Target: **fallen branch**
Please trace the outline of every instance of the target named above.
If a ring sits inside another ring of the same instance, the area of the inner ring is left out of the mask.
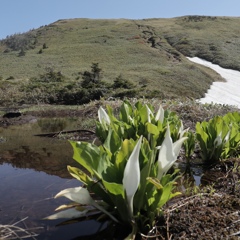
[[[82,129],[76,129],[78,130],[73,130],[63,131],[48,133],[40,134],[36,134],[33,136],[46,137],[52,137],[56,136],[60,134],[65,134],[77,132],[83,132],[93,134],[95,134],[95,132],[90,130]]]

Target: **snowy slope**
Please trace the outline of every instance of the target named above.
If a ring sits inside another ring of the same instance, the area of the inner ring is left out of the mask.
[[[240,72],[235,70],[225,69],[217,65],[207,61],[201,59],[196,57],[192,58],[188,58],[190,61],[203,65],[212,69],[221,75],[226,81],[227,82],[214,82],[211,86],[210,88],[205,95],[205,97],[200,99],[201,104],[202,103],[216,103],[223,104],[234,105],[240,108]]]

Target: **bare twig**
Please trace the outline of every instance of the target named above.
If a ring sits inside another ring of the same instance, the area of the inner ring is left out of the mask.
[[[29,238],[31,237],[32,239],[36,240],[36,238],[35,238],[38,234],[32,232],[32,230],[40,229],[41,227],[36,228],[28,229],[27,230],[17,226],[16,225],[22,222],[28,218],[28,217],[25,218],[11,225],[1,225],[0,223],[0,239],[3,240],[9,240]]]

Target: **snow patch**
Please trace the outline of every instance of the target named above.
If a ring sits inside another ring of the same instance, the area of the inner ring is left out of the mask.
[[[212,64],[212,63],[202,59],[195,57],[191,58],[187,57],[190,61],[203,65],[212,69],[221,75],[226,81],[227,82],[213,82],[213,83],[210,88],[205,95],[205,97],[198,100],[202,103],[215,103],[229,105],[238,106],[236,107],[240,108],[240,72],[235,70],[227,69],[225,69],[216,64]]]

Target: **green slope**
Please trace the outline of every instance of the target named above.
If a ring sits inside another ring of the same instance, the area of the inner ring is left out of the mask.
[[[37,77],[45,72],[48,67],[57,72],[60,71],[66,77],[62,86],[79,82],[79,73],[90,69],[91,63],[99,63],[99,67],[103,70],[102,79],[110,84],[121,74],[123,78],[134,83],[138,97],[145,96],[152,97],[169,98],[182,96],[193,98],[198,98],[202,97],[212,82],[221,80],[220,76],[209,69],[197,65],[187,60],[184,56],[198,56],[219,64],[225,67],[240,69],[239,52],[239,40],[240,32],[239,28],[240,18],[223,18],[191,16],[181,17],[182,18],[131,20],[124,19],[108,20],[76,19],[60,20],[49,25],[35,29],[23,34],[15,34],[1,41],[0,46],[0,70],[1,88],[0,97],[6,97],[6,90],[17,101],[24,98],[24,91],[18,96],[19,86],[26,86],[32,77]]]

